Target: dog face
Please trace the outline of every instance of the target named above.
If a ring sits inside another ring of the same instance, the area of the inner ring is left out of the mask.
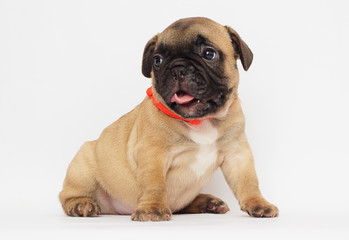
[[[144,51],[143,58],[142,72],[147,77],[152,77],[156,95],[158,99],[170,109],[175,112],[183,118],[193,119],[216,115],[220,110],[228,108],[236,92],[238,81],[238,73],[236,65],[236,61],[239,57],[242,62],[244,69],[247,70],[252,62],[253,55],[247,45],[242,41],[237,33],[232,29],[221,25],[211,20],[204,18],[188,18],[177,21],[171,25],[161,33],[152,38],[147,44]]]

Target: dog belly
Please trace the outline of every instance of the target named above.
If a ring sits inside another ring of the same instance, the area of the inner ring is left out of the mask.
[[[174,212],[179,211],[191,203],[200,192],[201,188],[197,187],[186,188],[182,188],[179,186],[176,187],[168,190],[168,195],[167,200],[169,207],[173,213]]]
[[[120,202],[116,200],[111,197],[110,198],[110,204],[113,209],[117,214],[122,215],[129,215],[133,213],[135,209]]]
[[[202,189],[208,182],[211,178],[214,172],[206,174],[199,182],[194,173],[190,171],[185,171],[180,174],[187,177],[181,178],[177,178],[178,173],[174,172],[170,172],[167,179],[167,201],[170,208],[173,213],[182,209],[192,202]],[[130,215],[134,212],[135,208],[119,201],[114,198],[109,194],[101,188],[98,190],[96,195],[98,204],[100,205],[102,214]]]
[[[186,170],[180,174],[187,177],[182,178],[178,178],[172,175],[178,175],[178,173],[169,173],[167,180],[167,201],[170,208],[173,213],[182,209],[192,202],[202,189],[208,182],[211,178],[214,172],[206,174],[199,182],[194,173]],[[114,198],[104,190],[100,188],[97,192],[96,196],[98,204],[100,205],[102,214],[130,215],[134,212],[135,208],[119,201]]]
[[[109,194],[107,192],[100,188],[97,192],[97,200],[101,208],[102,215],[103,214],[112,214],[125,215],[129,215],[133,213],[135,209],[135,208],[121,202],[115,199]]]
[[[170,208],[173,213],[182,209],[191,203],[198,195],[204,186],[206,186],[212,177],[216,169],[212,168],[199,178],[198,179],[196,175],[189,167],[187,171],[175,172],[169,173],[167,180],[167,201]]]

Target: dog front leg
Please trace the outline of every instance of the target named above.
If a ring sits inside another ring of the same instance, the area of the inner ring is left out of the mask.
[[[248,143],[244,134],[243,135],[236,145],[235,144],[230,152],[225,157],[221,166],[221,168],[226,180],[240,204],[241,210],[247,212],[250,216],[257,217],[274,217],[278,216],[278,208],[265,200],[261,194],[255,169],[253,157]]]
[[[137,207],[131,218],[135,221],[167,221],[171,219],[171,211],[167,204],[167,192],[164,159],[164,155],[153,147],[145,147],[138,151],[137,158],[137,180],[139,192],[138,195],[138,202]]]

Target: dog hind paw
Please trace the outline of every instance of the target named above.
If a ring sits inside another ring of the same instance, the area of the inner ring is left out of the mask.
[[[212,199],[208,199],[206,207],[202,209],[202,212],[205,213],[209,213],[224,214],[230,210],[227,204],[223,201],[218,198],[210,198]]]
[[[66,208],[67,206],[66,212],[68,216],[81,217],[93,217],[98,216],[101,212],[101,210],[97,203],[90,198],[81,197],[77,198],[73,198],[67,201]]]

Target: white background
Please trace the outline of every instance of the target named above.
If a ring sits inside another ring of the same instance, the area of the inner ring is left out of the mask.
[[[349,79],[348,68],[349,18],[347,1],[218,1],[74,1],[11,1],[1,0],[0,5],[0,205],[0,235],[8,239],[27,236],[47,238],[93,237],[140,238],[218,237],[235,238],[308,238],[312,236],[334,239],[348,238],[349,195],[348,191],[349,131]],[[223,216],[201,215],[176,216],[169,223],[132,223],[128,216],[106,216],[91,219],[69,218],[63,215],[58,199],[67,166],[84,141],[96,139],[104,128],[141,102],[150,83],[141,73],[141,60],[144,46],[149,39],[177,19],[192,16],[204,16],[234,28],[254,52],[255,57],[249,72],[244,72],[240,64],[240,95],[247,123],[246,132],[254,154],[262,192],[267,199],[280,207],[279,219],[255,219],[244,216],[219,171],[204,191],[222,197],[230,206],[231,212]]]

